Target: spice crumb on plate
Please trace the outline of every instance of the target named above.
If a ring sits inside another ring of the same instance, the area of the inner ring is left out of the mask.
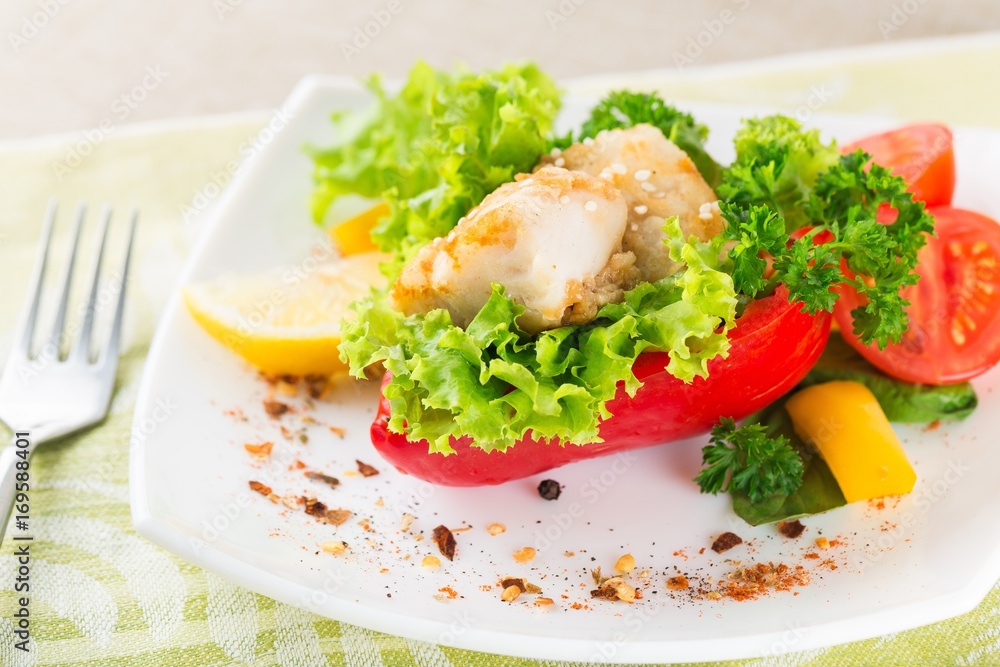
[[[332,488],[337,487],[340,483],[338,478],[316,471],[308,471],[304,473],[306,478],[308,479],[326,484]]]
[[[452,531],[442,524],[433,529],[432,536],[440,551],[448,560],[453,560],[455,555],[457,545]]]
[[[333,541],[328,541],[321,544],[321,549],[326,552],[336,555],[344,554],[347,549],[347,544],[342,541],[337,540]]]
[[[318,518],[321,517],[325,519],[327,511],[326,505],[315,498],[306,498],[304,502],[304,509],[307,514]]]
[[[520,596],[521,592],[521,588],[516,585],[511,585],[503,589],[500,599],[505,602],[512,602]]]
[[[501,588],[506,589],[512,586],[515,586],[519,588],[522,593],[526,590],[526,586],[524,580],[521,578],[508,577],[501,580],[500,583]]]
[[[270,418],[275,419],[279,418],[290,410],[290,406],[288,404],[272,399],[266,399],[263,400],[263,407],[266,413]]]
[[[635,560],[632,554],[623,554],[616,562],[614,566],[614,570],[619,573],[630,573],[635,567]]]
[[[367,477],[378,475],[379,471],[375,467],[363,462],[359,460],[356,460],[358,471],[362,476]]]
[[[457,592],[451,586],[446,586],[439,589],[438,588],[438,592],[433,597],[439,601],[452,600],[459,597]]]
[[[636,589],[628,583],[621,577],[614,577],[604,580],[596,589],[590,591],[591,597],[605,600],[631,602],[640,597]]]
[[[520,563],[526,563],[532,560],[536,556],[536,551],[533,547],[525,547],[514,552],[513,556],[514,560]]]
[[[326,518],[328,523],[338,526],[346,522],[353,514],[352,510],[340,509],[327,510]]]
[[[788,538],[793,539],[798,538],[805,531],[805,527],[798,519],[791,521],[783,521],[778,523],[777,526],[779,533]]]
[[[270,441],[259,443],[245,443],[244,446],[245,450],[251,454],[263,458],[269,456],[272,451],[274,442]]]
[[[719,535],[713,542],[711,546],[712,550],[718,553],[722,553],[738,545],[743,543],[742,538],[735,534],[727,531]]]
[[[249,488],[254,491],[268,497],[272,494],[272,488],[258,481],[254,480],[249,480]]]

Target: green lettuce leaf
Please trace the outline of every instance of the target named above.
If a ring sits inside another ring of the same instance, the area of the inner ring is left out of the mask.
[[[845,342],[841,334],[833,333],[819,361],[798,386],[803,387],[838,380],[852,380],[866,385],[875,396],[889,421],[907,423],[928,423],[943,419],[964,419],[974,411],[978,404],[976,392],[969,382],[940,386],[922,385],[901,381],[886,375],[870,364]]]
[[[580,445],[598,441],[599,420],[610,416],[605,405],[615,395],[620,382],[633,396],[641,384],[631,371],[635,358],[646,349],[667,352],[669,373],[687,382],[707,375],[708,360],[728,354],[727,330],[735,318],[736,301],[731,277],[716,267],[718,251],[693,239],[682,241],[676,218],[664,226],[670,235],[671,256],[685,264],[684,270],[659,282],[642,284],[626,294],[623,303],[606,305],[592,324],[548,330],[531,337],[516,325],[523,310],[495,284],[490,298],[465,330],[455,326],[446,310],[435,310],[423,315],[405,316],[391,308],[383,295],[374,295],[356,304],[357,318],[342,325],[341,356],[356,377],[363,377],[367,366],[380,361],[393,375],[383,392],[391,407],[390,429],[414,440],[427,439],[431,452],[452,453],[449,438],[468,436],[483,450],[505,450],[530,431],[535,438]]]
[[[795,492],[787,495],[777,495],[757,503],[752,502],[747,494],[739,492],[732,493],[734,512],[749,524],[754,526],[791,520],[824,512],[846,505],[846,501],[835,478],[826,463],[818,456],[813,456],[805,466],[801,484]]]
[[[396,254],[396,268],[426,242],[446,234],[470,209],[501,184],[512,180],[517,173],[530,172],[547,146],[552,124],[560,106],[560,95],[553,81],[533,65],[512,65],[478,74],[462,70],[452,73],[436,70],[423,62],[414,66],[403,88],[395,95],[388,94],[376,77],[367,83],[377,99],[374,111],[365,118],[351,113],[333,118],[343,140],[333,147],[308,149],[315,163],[312,208],[314,220],[322,223],[333,201],[344,193],[387,200],[391,214],[381,220],[373,233],[373,240],[383,251]]]
[[[785,406],[786,397],[747,418],[743,425],[758,424],[764,428],[764,433],[771,438],[783,438],[795,449],[802,461],[803,471],[801,484],[791,493],[774,495],[755,503],[746,492],[732,491],[733,509],[736,514],[753,526],[790,520],[827,511],[847,504],[840,487],[825,461],[814,450],[801,440],[795,431]]]
[[[766,117],[747,119],[734,137],[737,158],[723,173],[717,191],[721,199],[744,208],[754,205],[766,205],[786,219],[786,231],[790,232],[808,224],[810,220],[805,208],[820,173],[837,163],[840,156],[835,143],[822,144],[818,130],[803,130],[799,122],[787,116],[774,115]]]
[[[704,147],[708,134],[708,127],[695,122],[692,116],[669,105],[656,93],[641,93],[622,90],[611,92],[594,107],[578,133],[570,133],[552,142],[555,147],[562,148],[586,138],[593,138],[601,131],[632,127],[644,123],[658,128],[669,139],[687,153],[707,183],[714,188],[720,181],[722,168],[708,153]]]

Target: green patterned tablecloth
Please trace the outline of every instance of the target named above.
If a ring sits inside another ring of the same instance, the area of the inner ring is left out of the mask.
[[[109,133],[66,136],[0,147],[0,264],[3,274],[0,296],[0,354],[6,355],[30,269],[46,200],[55,194],[62,201],[112,202],[121,209],[138,205],[142,218],[118,388],[108,420],[100,427],[39,451],[33,462],[33,499],[32,642],[29,654],[14,650],[12,614],[15,607],[13,542],[6,540],[0,552],[0,665],[67,665],[100,667],[150,665],[181,667],[240,664],[266,666],[363,665],[494,666],[533,663],[403,640],[320,618],[236,587],[151,545],[132,530],[128,504],[127,454],[133,399],[157,316],[199,230],[187,214],[213,197],[215,181],[226,180],[227,168],[267,118],[262,114],[145,127],[115,128]],[[978,39],[859,54],[853,52],[743,67],[634,76],[614,84],[657,86],[670,98],[782,106],[787,109],[871,113],[1000,127],[1000,38]],[[996,588],[974,612],[939,624],[845,646],[730,664],[768,665],[1000,665],[1000,588]],[[597,88],[608,82],[590,82],[583,87]]]

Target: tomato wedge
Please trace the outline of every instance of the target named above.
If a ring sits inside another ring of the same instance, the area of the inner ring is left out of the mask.
[[[455,455],[429,454],[427,441],[410,441],[405,435],[388,431],[389,403],[383,398],[370,432],[375,449],[399,470],[435,484],[454,486],[472,486],[494,484],[525,477],[571,462],[673,441],[706,433],[724,416],[740,419],[768,405],[796,385],[813,366],[826,346],[831,320],[830,313],[806,314],[799,303],[789,304],[787,290],[782,286],[771,296],[752,302],[729,333],[731,345],[729,356],[709,361],[709,376],[686,384],[664,370],[669,358],[663,353],[643,353],[636,360],[632,370],[644,384],[631,399],[621,387],[608,407],[613,416],[599,426],[603,442],[580,446],[545,443],[526,437],[504,452],[488,452],[473,446],[468,438],[451,440]]]
[[[932,123],[911,125],[881,134],[869,136],[841,147],[844,154],[851,153],[860,148],[871,155],[876,162],[888,168],[906,181],[915,199],[925,202],[928,207],[950,204],[955,186],[955,166],[952,134],[948,126]]]
[[[846,286],[833,312],[846,340],[874,365],[892,376],[911,382],[929,384],[950,384],[967,380],[983,373],[1000,361],[1000,224],[988,217],[971,211],[949,207],[937,207],[929,210],[935,218],[935,237],[928,238],[928,243],[919,253],[917,271],[921,277],[917,285],[905,289],[901,294],[912,303],[908,309],[910,326],[900,342],[880,350],[874,345],[864,345],[853,335],[850,311],[864,302],[854,289]]]

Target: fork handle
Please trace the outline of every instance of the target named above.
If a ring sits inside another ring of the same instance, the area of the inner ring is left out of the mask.
[[[32,447],[20,448],[16,445],[18,440],[16,434],[5,447],[0,450],[0,520],[0,539],[5,532],[13,508],[14,500],[17,490],[17,484],[16,475],[18,471],[16,462],[24,460],[18,454],[19,449],[25,452],[25,457],[30,456]]]

